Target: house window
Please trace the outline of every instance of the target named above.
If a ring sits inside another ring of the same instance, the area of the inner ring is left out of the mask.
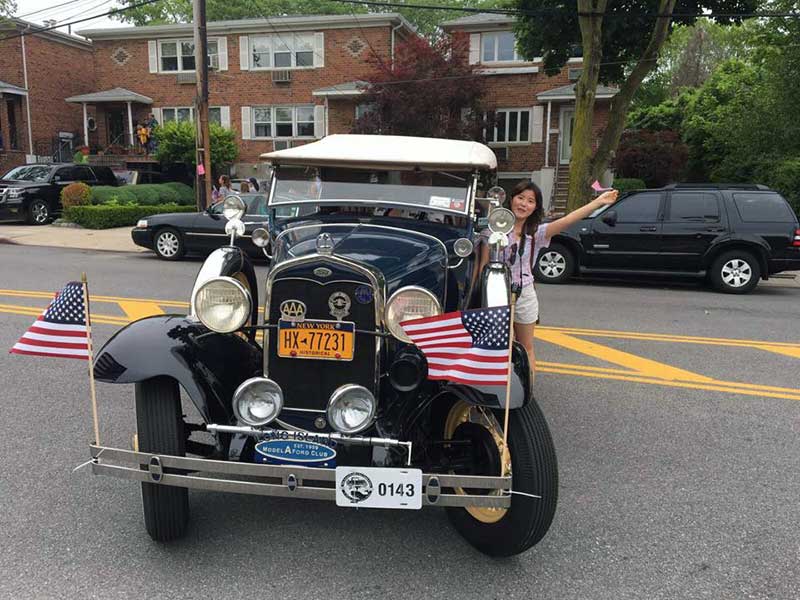
[[[173,121],[184,122],[194,122],[194,107],[166,107],[161,109],[162,113],[162,119],[164,123]],[[221,125],[221,107],[209,107],[209,123],[214,123]]]
[[[159,43],[160,72],[191,72],[195,70],[194,44],[192,40],[161,40]],[[219,62],[218,40],[208,40],[208,49],[209,65],[217,69]]]
[[[504,62],[521,61],[523,60],[516,50],[516,41],[513,32],[508,31],[493,33],[484,33],[481,35],[482,41],[482,62]]]
[[[314,138],[314,105],[301,105],[299,106],[271,106],[253,107],[252,111],[253,129],[254,138]]]
[[[288,34],[284,35],[264,36],[250,36],[251,58],[251,69],[272,69],[310,68],[314,66],[314,46],[315,40],[313,34]]]
[[[375,112],[378,106],[374,103],[362,103],[355,106],[355,119],[357,120],[367,115]]]
[[[491,143],[499,143],[503,144],[516,143],[530,143],[530,109],[499,109],[486,115],[487,122],[491,123],[494,122],[494,128],[489,128],[484,134],[485,139]]]

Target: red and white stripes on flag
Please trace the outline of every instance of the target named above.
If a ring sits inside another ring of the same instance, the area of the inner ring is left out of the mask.
[[[81,359],[88,360],[88,330],[85,317],[83,284],[77,282],[69,282],[45,311],[23,335],[9,352],[18,354]]]
[[[453,312],[434,317],[404,321],[400,325],[413,342],[424,354],[428,363],[428,378],[434,380],[444,380],[475,385],[507,385],[509,366],[510,306]]]

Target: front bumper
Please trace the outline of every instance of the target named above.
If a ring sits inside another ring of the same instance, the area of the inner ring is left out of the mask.
[[[291,465],[273,465],[233,462],[147,453],[91,445],[91,468],[93,473],[154,484],[205,490],[271,496],[335,501],[335,470]],[[508,508],[511,504],[512,476],[499,477],[454,475],[425,472],[422,476],[423,487],[422,506]],[[443,492],[454,488],[462,488],[471,491],[482,491],[486,494],[460,494]],[[496,494],[488,495],[493,490]]]
[[[153,231],[149,229],[133,228],[131,232],[132,241],[137,245],[150,249],[153,249]]]

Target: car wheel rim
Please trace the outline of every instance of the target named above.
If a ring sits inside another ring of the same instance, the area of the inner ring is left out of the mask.
[[[34,203],[31,208],[33,216],[35,222],[41,224],[46,222],[48,217],[48,210],[46,205],[42,203]]]
[[[179,241],[176,235],[170,232],[165,232],[160,234],[157,241],[158,252],[163,256],[168,257],[172,257],[177,254],[179,247]]]
[[[724,283],[729,286],[735,288],[740,288],[748,284],[752,278],[752,267],[747,261],[738,258],[727,261],[723,266],[721,270],[721,276]]]
[[[554,278],[558,277],[564,273],[566,269],[566,259],[562,254],[551,251],[543,254],[539,261],[539,267],[542,274],[548,278]]]
[[[462,439],[458,432],[463,431],[465,427],[471,427],[473,431],[478,430],[483,434],[481,438],[489,443],[490,456],[493,457],[485,472],[467,473],[476,475],[497,476],[498,471],[502,476],[511,475],[511,459],[510,452],[503,453],[503,434],[500,426],[493,414],[485,408],[469,404],[463,401],[457,401],[450,410],[444,428],[444,440]],[[478,521],[489,524],[498,522],[505,516],[508,509],[504,508],[476,507],[465,507],[466,511]],[[477,493],[461,488],[454,488],[455,494],[462,495]],[[488,495],[501,495],[503,490],[492,490]]]

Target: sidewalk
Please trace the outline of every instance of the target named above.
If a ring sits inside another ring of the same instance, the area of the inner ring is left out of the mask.
[[[0,223],[0,244],[7,243],[26,245],[42,246],[109,251],[144,252],[149,250],[135,245],[131,238],[131,227],[125,227],[102,230],[96,230],[48,225],[42,226],[31,226]]]

